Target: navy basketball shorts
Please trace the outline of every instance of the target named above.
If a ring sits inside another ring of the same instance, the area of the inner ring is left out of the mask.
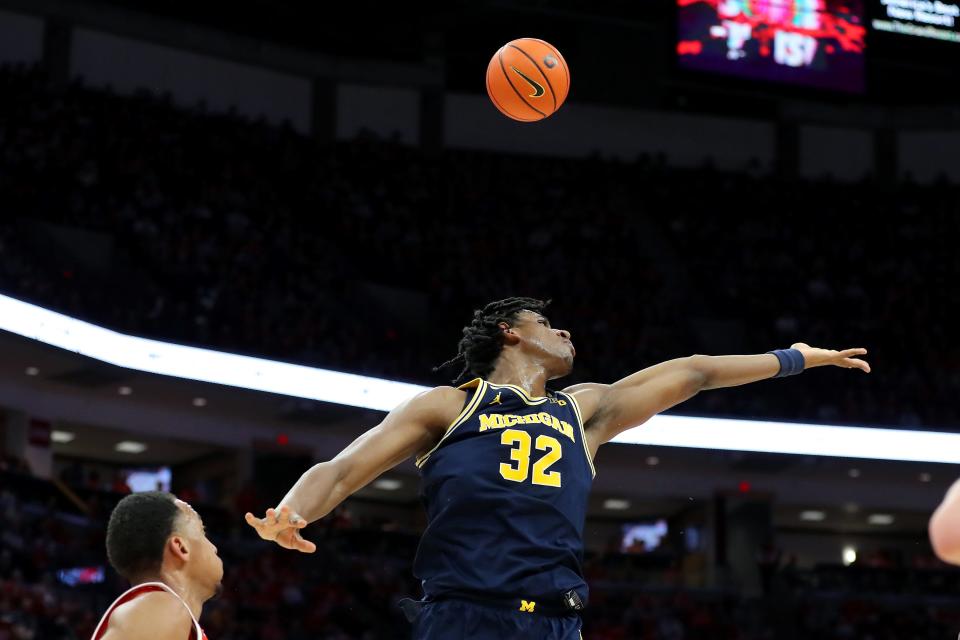
[[[581,640],[582,621],[579,615],[551,616],[510,610],[462,600],[448,599],[425,604],[413,624],[412,640]]]

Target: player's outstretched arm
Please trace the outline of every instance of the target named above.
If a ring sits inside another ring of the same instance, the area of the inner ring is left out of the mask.
[[[439,387],[420,394],[405,402],[389,413],[382,422],[359,437],[332,460],[317,464],[307,470],[289,491],[276,509],[268,509],[263,519],[247,512],[246,520],[263,539],[275,541],[283,547],[311,553],[316,545],[303,539],[298,530],[325,516],[345,499],[383,473],[420,451],[428,450],[442,435],[443,430],[454,420],[461,409],[465,398],[465,392],[451,387]]]
[[[935,552],[940,559],[953,564],[960,565],[960,480],[957,480],[953,485],[929,522],[929,529],[930,539]]]
[[[586,427],[588,443],[592,452],[622,432],[645,422],[651,417],[690,398],[704,390],[737,386],[774,377],[781,371],[780,361],[774,353],[753,355],[709,356],[696,355],[664,362],[640,371],[609,385],[589,383],[572,386],[566,390],[578,400]],[[804,343],[796,343],[791,347],[803,354],[803,370],[827,365],[870,371],[869,364],[856,356],[865,355],[867,349],[857,348],[840,351],[814,348]]]

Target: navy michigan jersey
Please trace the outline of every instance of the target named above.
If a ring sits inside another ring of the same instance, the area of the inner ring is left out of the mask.
[[[563,593],[574,589],[585,605],[588,589],[582,575],[583,535],[588,496],[594,474],[578,405],[572,396],[560,392],[534,399],[518,386],[493,384],[477,378],[459,387],[468,391],[468,402],[436,446],[415,461],[422,473],[422,495],[429,521],[420,543],[414,565],[414,573],[422,582],[426,601],[448,596],[515,599],[525,608],[538,600],[558,603]]]

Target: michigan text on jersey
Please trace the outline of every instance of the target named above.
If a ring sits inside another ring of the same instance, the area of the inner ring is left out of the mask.
[[[487,414],[479,416],[480,422],[479,432],[485,431],[489,429],[497,429],[526,424],[543,424],[549,426],[567,437],[575,443],[573,428],[568,422],[562,421],[546,412],[541,412],[534,414],[525,415],[503,414]]]

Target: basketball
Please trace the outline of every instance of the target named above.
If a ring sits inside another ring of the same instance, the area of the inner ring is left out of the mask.
[[[558,50],[547,42],[534,38],[520,38],[507,43],[494,54],[488,66],[486,77],[486,86],[489,97],[500,112],[513,119],[523,122],[531,122],[541,120],[555,113],[563,103],[568,93],[570,82],[570,75],[566,62]]]

